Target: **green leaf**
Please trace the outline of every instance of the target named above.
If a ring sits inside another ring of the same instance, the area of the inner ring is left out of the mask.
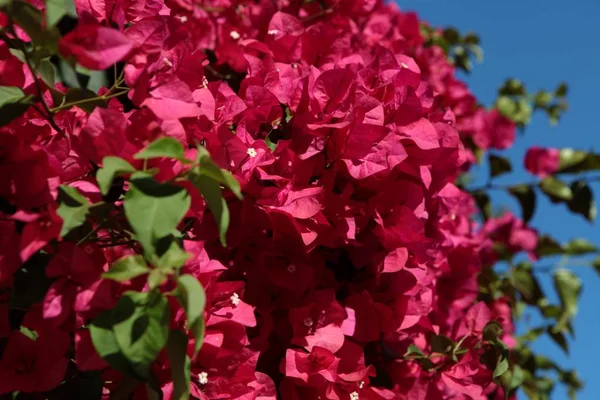
[[[552,328],[550,326],[547,330],[548,334],[555,343],[567,354],[569,353],[569,346],[567,340],[565,336],[562,332],[556,331]]]
[[[148,281],[147,282],[150,290],[153,290],[160,287],[166,280],[168,272],[163,271],[162,269],[156,268],[152,269],[148,277]]]
[[[486,221],[492,215],[491,203],[489,195],[483,191],[475,191],[473,195],[477,205],[481,212]]]
[[[42,302],[48,290],[52,283],[52,281],[45,273],[47,265],[52,258],[49,254],[38,252],[28,259],[13,276],[13,284],[10,302],[10,308],[15,309],[27,310],[35,304]]]
[[[203,315],[206,301],[206,297],[204,289],[196,277],[188,274],[179,277],[177,282],[178,286],[178,298],[185,311],[188,324],[194,334],[195,344],[195,355],[200,348],[203,341],[205,329]]]
[[[572,183],[570,187],[574,197],[567,203],[568,208],[572,211],[585,217],[588,221],[592,221],[596,218],[597,211],[592,191],[590,187],[585,180],[579,180]]]
[[[554,239],[547,235],[543,235],[539,237],[538,241],[537,252],[540,257],[558,255],[564,253],[563,247]]]
[[[182,144],[177,140],[171,137],[165,136],[166,137],[161,137],[151,143],[145,148],[134,155],[134,159],[144,160],[142,159],[165,158],[170,158],[185,161],[184,148]]]
[[[516,102],[511,98],[507,96],[499,96],[496,101],[496,107],[501,114],[507,118],[513,120],[514,116],[518,110],[518,106]]]
[[[63,222],[60,234],[61,237],[65,237],[69,232],[85,223],[90,209],[90,204],[86,198],[78,192],[76,188],[64,185],[59,186],[58,200],[59,206],[56,213],[62,218]]]
[[[573,198],[573,194],[571,188],[561,181],[554,177],[548,177],[540,182],[539,186],[542,191],[548,196],[552,202],[569,201]]]
[[[90,89],[84,88],[75,87],[73,88],[69,88],[65,96],[64,100],[64,104],[77,103],[76,106],[87,112],[88,114],[92,112],[96,108],[107,108],[107,102],[103,99],[99,97],[97,93]]]
[[[49,57],[36,60],[32,63],[33,68],[36,73],[51,90],[58,91],[52,88],[56,82],[56,69],[53,63],[51,62]],[[23,52],[20,50],[11,48],[9,51],[23,63],[26,64],[26,59]]]
[[[211,158],[207,150],[203,146],[198,146],[197,164],[198,163],[200,167],[195,169],[194,173],[200,175],[205,175],[210,177],[231,190],[239,200],[243,198],[239,183],[233,175],[227,171],[218,167]]]
[[[169,336],[166,350],[170,365],[172,380],[173,378],[173,387],[172,400],[188,400],[190,395],[190,384],[191,378],[190,374],[191,362],[187,354],[187,350],[188,338],[186,334],[178,330],[171,330]]]
[[[531,186],[527,185],[518,185],[510,187],[508,191],[512,196],[516,198],[519,203],[521,207],[522,213],[522,218],[525,223],[529,222],[533,216],[535,212],[536,200],[536,196],[535,192]]]
[[[489,154],[490,174],[491,177],[496,177],[501,175],[512,171],[512,167],[509,159],[508,158],[492,154]]]
[[[229,226],[230,218],[229,211],[226,200],[223,198],[221,188],[218,182],[210,176],[198,172],[198,167],[190,171],[189,178],[190,182],[194,185],[204,198],[216,221],[219,232],[220,239],[223,246],[226,246],[226,234]]]
[[[453,350],[454,343],[451,339],[445,336],[441,335],[432,335],[430,339],[430,343],[432,352],[443,354],[447,354]]]
[[[564,253],[571,255],[581,255],[598,252],[598,248],[586,240],[584,239],[573,239],[565,244],[563,247]]]
[[[600,274],[600,257],[597,257],[593,262],[593,264],[592,264],[597,273]]]
[[[562,82],[557,88],[554,93],[555,96],[558,97],[564,97],[567,95],[568,91],[568,86],[566,83]]]
[[[525,374],[522,368],[518,365],[514,365],[512,371],[512,375],[511,380],[509,386],[510,389],[513,390],[521,386],[525,379]]]
[[[126,216],[136,235],[136,239],[141,243],[147,253],[161,255],[156,253],[156,245],[158,240],[171,234],[177,227],[189,209],[191,202],[190,196],[184,188],[174,185],[158,183],[155,179],[145,173],[135,173],[130,180],[130,187],[125,197],[124,208]]]
[[[113,324],[112,329],[115,335],[116,341],[122,353],[139,374],[145,378],[149,377],[150,367],[160,352],[166,345],[168,336],[170,315],[168,301],[162,294],[156,292],[144,293],[128,291],[121,296],[111,316]]]
[[[494,321],[489,321],[485,326],[482,333],[483,333],[482,336],[484,340],[491,341],[497,340],[502,335],[503,331],[502,327],[501,326],[498,322]]]
[[[587,152],[570,148],[562,148],[559,152],[559,172],[566,172],[568,171],[573,172],[578,172],[578,166],[582,165],[588,156]]]
[[[121,282],[128,281],[136,277],[149,273],[150,269],[146,264],[143,257],[139,255],[129,255],[119,259],[112,264],[109,271],[102,274],[103,278]]]
[[[540,285],[532,270],[531,265],[527,263],[521,263],[513,270],[512,277],[515,288],[522,296],[523,301],[531,305],[536,305],[540,300],[545,298]]]
[[[136,170],[133,166],[123,159],[115,156],[108,156],[103,158],[102,162],[103,166],[97,171],[96,178],[102,194],[105,195],[109,193],[114,178],[122,175],[134,173]]]
[[[271,134],[269,134],[265,137],[265,141],[268,148],[273,152],[276,150],[277,146],[277,142],[273,142],[271,139]]]
[[[561,306],[561,314],[554,329],[555,332],[559,332],[563,331],[569,321],[577,314],[578,308],[578,299],[581,293],[582,284],[579,278],[571,272],[565,269],[560,269],[554,273],[554,284],[560,300]]]
[[[72,0],[46,0],[46,22],[48,26],[52,27],[56,25],[65,15],[69,15],[75,17],[77,16],[75,6]]]
[[[181,268],[191,256],[191,254],[182,249],[177,240],[171,236],[159,241],[157,245],[158,253],[162,255],[156,260],[155,265],[160,268],[166,271],[172,271],[175,269]],[[168,250],[162,251],[163,242],[165,242],[164,246],[166,246]]]
[[[494,370],[493,374],[493,378],[497,378],[501,376],[508,370],[509,366],[509,364],[507,358],[502,355],[502,356],[499,357],[499,360]]]
[[[11,17],[27,34],[35,45],[47,50],[51,54],[56,53],[58,48],[58,42],[61,36],[59,31],[54,27],[44,28],[43,17],[41,11],[31,4],[21,0],[13,0],[10,5],[8,13]]]
[[[19,87],[5,86],[0,86],[0,126],[6,125],[16,118],[23,114],[27,109],[33,97],[26,95]]]
[[[410,344],[404,356],[405,357],[417,358],[424,357],[424,355],[421,349],[415,345],[414,344]]]

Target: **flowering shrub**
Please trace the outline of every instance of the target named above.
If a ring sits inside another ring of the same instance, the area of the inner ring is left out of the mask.
[[[581,238],[561,245],[529,226],[537,190],[591,220],[596,215],[591,192],[584,179],[567,186],[554,174],[587,172],[600,168],[599,156],[574,149],[529,151],[526,169],[545,179],[534,184],[468,189],[463,177],[488,149],[508,149],[534,110],[543,110],[555,121],[565,109],[566,86],[530,95],[518,80],[506,81],[493,108],[483,108],[456,75],[456,69],[470,70],[470,58],[479,54],[478,37],[430,27],[389,3],[361,1],[189,2],[184,0],[95,2],[0,0],[0,218],[0,279],[4,301],[0,303],[0,393],[34,393],[42,398],[171,399],[499,399],[514,395],[519,387],[535,399],[547,398],[554,384],[544,371],[551,370],[574,392],[582,386],[575,374],[530,351],[527,344],[545,332],[565,348],[582,284],[571,272],[560,268],[554,277],[561,304],[549,304],[536,280],[531,263],[543,256],[592,254],[597,250]],[[511,213],[491,217],[487,189],[505,189],[522,204],[522,219]],[[524,306],[537,307],[551,323],[517,337],[514,324]],[[512,169],[506,157],[490,153],[491,179]],[[508,262],[507,273],[494,270],[494,263]]]

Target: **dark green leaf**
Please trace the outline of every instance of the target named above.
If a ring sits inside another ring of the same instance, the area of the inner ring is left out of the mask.
[[[451,339],[445,336],[441,335],[432,335],[430,339],[430,343],[432,352],[434,352],[442,354],[446,354],[452,351],[454,343]]]
[[[14,309],[26,310],[36,303],[42,302],[47,292],[53,281],[46,275],[45,270],[47,265],[51,258],[50,255],[43,253],[36,253],[25,262],[21,267],[13,276],[13,285],[10,302],[10,307]]]
[[[564,253],[563,247],[554,239],[547,235],[543,235],[539,237],[537,251],[538,255],[542,257],[547,256],[559,255]]]
[[[34,70],[44,82],[48,87],[52,89],[56,81],[56,69],[54,65],[50,60],[50,58],[43,58],[32,63],[32,65]],[[26,64],[26,59],[24,53],[20,50],[11,48],[9,51],[23,63]]]
[[[64,104],[73,103],[78,103],[75,105],[90,114],[94,109],[99,107],[106,108],[107,104],[105,100],[99,97],[97,93],[87,88],[80,88],[77,87],[68,89],[64,99]]]
[[[472,194],[483,216],[486,220],[491,217],[492,212],[491,207],[491,203],[489,195],[483,191],[477,191]]]
[[[102,194],[105,195],[110,191],[113,179],[117,176],[134,173],[136,171],[134,167],[122,158],[114,156],[108,156],[103,158],[102,162],[103,166],[97,171],[96,178]]]
[[[9,86],[0,86],[0,126],[6,125],[16,118],[23,114],[28,108],[32,98],[31,96],[27,96],[20,88]]]
[[[555,343],[567,354],[569,353],[569,346],[566,338],[564,334],[549,327],[547,331],[548,334]]]
[[[570,187],[574,197],[567,203],[568,208],[572,211],[583,216],[590,221],[594,220],[597,212],[593,194],[589,185],[583,180],[579,180],[572,183]]]
[[[537,279],[533,273],[530,265],[526,263],[520,263],[514,270],[512,276],[515,288],[522,296],[523,301],[531,305],[536,305],[539,301],[545,297],[542,292],[541,287]]]
[[[177,240],[173,236],[159,240],[157,247],[157,252],[160,256],[155,263],[156,266],[166,271],[172,271],[175,269],[181,268],[190,257],[191,254],[182,249]],[[163,251],[163,242],[167,242],[165,245],[167,249]]]
[[[166,137],[161,137],[151,143],[144,149],[134,155],[134,159],[144,160],[142,159],[165,158],[169,158],[176,159],[181,161],[185,161],[184,149],[183,145],[177,140],[171,137],[165,136]]]
[[[204,341],[205,333],[206,328],[204,319],[202,317],[197,319],[195,323],[191,325],[190,329],[194,337],[195,342],[194,349],[194,356],[196,355],[202,346]]]
[[[190,172],[189,179],[202,195],[203,196],[217,223],[221,242],[223,246],[226,246],[226,234],[229,226],[230,218],[229,211],[226,200],[222,197],[222,191],[219,183],[210,176],[198,173],[198,169],[196,168]]]
[[[138,240],[149,254],[156,254],[156,244],[160,239],[172,234],[188,211],[191,201],[189,194],[183,187],[159,183],[152,177],[143,173],[137,173],[131,176],[129,192],[125,195],[124,207],[127,218],[135,233]]]
[[[593,266],[597,273],[600,274],[600,257],[597,257],[593,262]]]
[[[563,331],[569,321],[577,314],[578,308],[578,299],[581,293],[582,285],[580,279],[571,272],[565,269],[560,269],[554,273],[554,284],[560,299],[561,305],[561,315],[554,329],[555,332],[559,332]]]
[[[85,223],[90,208],[90,204],[86,198],[78,192],[76,188],[64,185],[59,186],[58,200],[59,206],[56,213],[64,220],[60,234],[61,237],[65,237],[69,232]]]
[[[517,185],[509,188],[509,193],[516,198],[520,205],[522,210],[522,218],[525,223],[529,222],[533,216],[535,211],[536,201],[536,195],[534,190],[531,186],[527,185]]]
[[[561,181],[554,177],[548,177],[540,182],[539,186],[542,191],[549,196],[552,202],[565,201],[569,201],[573,198],[573,194],[571,188]]]
[[[150,270],[142,256],[138,255],[129,255],[119,259],[113,263],[108,272],[102,274],[102,278],[113,280],[120,282],[128,281],[136,277],[149,273]]]
[[[489,341],[493,341],[497,339],[502,335],[503,331],[502,327],[501,326],[498,322],[494,321],[489,321],[486,325],[483,330],[483,336],[482,334],[483,339]]]
[[[492,154],[489,154],[490,173],[491,177],[495,177],[512,171],[512,167],[509,159],[508,158]]]
[[[568,86],[566,83],[562,82],[557,88],[555,91],[555,96],[560,97],[564,97],[567,95],[568,91]]]
[[[190,374],[191,362],[187,354],[187,350],[188,338],[186,334],[178,330],[170,330],[166,351],[169,359],[171,374],[173,381],[173,392],[171,398],[174,400],[188,400],[190,393],[190,384],[191,378]]]

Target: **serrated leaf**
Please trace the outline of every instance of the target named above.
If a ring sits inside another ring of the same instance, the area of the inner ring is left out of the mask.
[[[91,206],[87,199],[82,195],[78,191],[76,188],[64,185],[59,186],[58,200],[59,206],[57,210],[57,213],[63,221],[60,236],[64,237],[74,229],[82,225],[86,222],[87,216]]]
[[[172,137],[165,136],[157,139],[139,152],[134,155],[134,159],[143,160],[143,159],[166,158],[176,159],[181,161],[185,161],[184,148],[180,142]]]
[[[121,282],[132,280],[136,277],[149,273],[150,269],[147,265],[142,256],[138,255],[130,255],[123,257],[114,262],[108,271],[102,274],[103,278]]]
[[[536,202],[536,195],[534,190],[531,186],[527,185],[519,185],[508,188],[509,193],[516,198],[519,203],[521,207],[522,213],[522,218],[525,223],[529,222],[533,216],[535,212]]]
[[[136,239],[141,243],[147,253],[157,255],[156,246],[158,240],[170,235],[177,227],[189,209],[191,202],[188,192],[183,188],[175,185],[159,183],[149,175],[142,173],[135,173],[130,180],[130,187],[125,197],[124,208],[126,216],[136,235]]]
[[[190,384],[191,378],[190,374],[191,362],[187,354],[187,350],[188,338],[186,334],[178,330],[170,330],[166,351],[169,361],[173,383],[173,392],[171,396],[172,400],[188,400],[190,395]]]
[[[223,197],[221,188],[218,182],[209,176],[199,173],[197,168],[194,168],[188,175],[190,181],[202,195],[206,202],[217,223],[220,239],[223,246],[226,246],[226,236],[230,220],[229,209],[226,201]]]
[[[105,195],[109,193],[114,178],[122,175],[134,173],[136,170],[133,166],[123,159],[115,156],[108,156],[103,158],[102,162],[103,166],[97,171],[96,178],[102,194]]]
[[[558,179],[554,177],[547,177],[540,182],[539,186],[542,191],[548,196],[552,202],[565,201],[565,202],[570,201],[573,197],[573,193],[570,187],[563,182]]]
[[[490,177],[496,177],[501,175],[512,171],[512,167],[509,159],[505,157],[499,156],[500,155],[489,154],[488,158],[490,167]]]

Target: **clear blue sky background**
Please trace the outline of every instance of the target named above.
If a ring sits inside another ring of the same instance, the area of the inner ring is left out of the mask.
[[[498,86],[508,77],[516,77],[525,82],[529,90],[546,89],[553,90],[559,81],[564,80],[569,84],[568,99],[570,108],[556,128],[550,126],[544,114],[537,115],[523,136],[518,136],[516,145],[505,153],[512,161],[515,172],[507,178],[501,177],[497,182],[504,183],[531,181],[532,177],[524,171],[522,159],[527,148],[532,145],[559,147],[572,147],[600,151],[600,129],[598,119],[600,115],[600,0],[396,0],[402,9],[415,11],[424,19],[436,26],[453,25],[463,32],[471,30],[481,35],[484,59],[466,79],[471,89],[484,104],[490,105],[496,96]],[[590,267],[572,265],[572,270],[578,273],[585,284],[579,312],[574,324],[576,337],[571,343],[571,352],[568,357],[550,340],[542,337],[533,348],[551,357],[565,367],[576,368],[586,385],[578,399],[589,400],[600,400],[600,377],[598,365],[600,357],[600,277]],[[589,224],[583,218],[570,214],[564,206],[550,204],[538,196],[538,208],[531,224],[542,232],[548,232],[563,242],[576,237],[585,237],[600,247],[600,223]],[[538,276],[551,299],[555,299],[549,274],[540,272]],[[516,203],[508,196],[496,195],[493,199],[498,203],[505,203],[518,210]],[[567,399],[566,390],[554,390],[552,399]],[[593,184],[593,190],[600,201],[600,184]],[[478,178],[484,180],[486,171],[479,171]],[[546,260],[539,265],[549,265]],[[519,328],[527,328],[524,322]]]

